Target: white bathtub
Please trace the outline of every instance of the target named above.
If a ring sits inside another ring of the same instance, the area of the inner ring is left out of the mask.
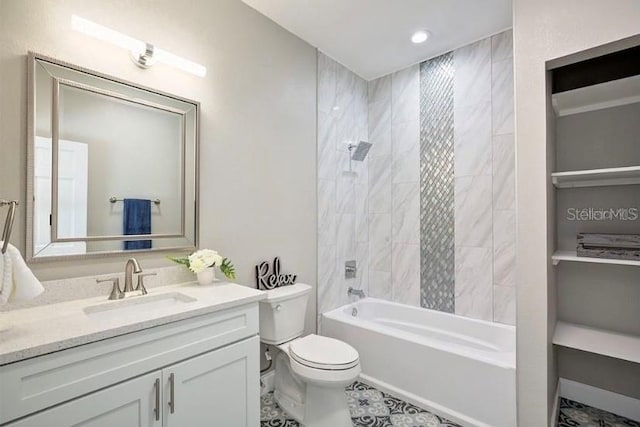
[[[321,322],[321,334],[348,342],[358,350],[362,367],[362,379],[372,385],[465,426],[516,427],[515,327],[471,319],[431,310],[370,298],[360,301],[323,314]],[[357,309],[357,317],[352,315],[353,307]]]

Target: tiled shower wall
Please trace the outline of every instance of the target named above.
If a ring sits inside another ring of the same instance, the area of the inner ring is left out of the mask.
[[[455,265],[455,314],[482,319],[515,324],[515,191],[514,120],[512,33],[508,31],[465,47],[454,52],[455,211],[456,260]]]
[[[373,81],[369,82],[369,135],[372,146],[369,163],[369,295],[413,305],[421,305],[421,289],[430,295],[437,291],[444,300],[440,309],[465,316],[507,323],[515,323],[515,223],[513,109],[512,31],[507,31],[453,51],[453,90],[448,92],[453,99],[448,103],[441,100],[443,106],[453,104],[453,156],[441,156],[452,163],[453,175],[454,257],[442,257],[453,274],[441,274],[438,279],[420,273],[420,241],[429,245],[446,245],[428,233],[452,228],[446,223],[439,227],[437,214],[429,226],[420,231],[420,100],[420,67],[416,65]],[[451,221],[451,217],[441,217],[441,222]],[[440,137],[446,139],[447,132],[443,131]],[[431,160],[423,159],[423,167]],[[443,84],[439,90],[446,90],[447,85]]]
[[[347,290],[349,286],[368,289],[368,196],[368,158],[363,162],[349,161],[348,145],[369,140],[368,129],[367,82],[327,56],[318,51],[318,139],[317,143],[318,179],[318,314],[348,303]],[[345,262],[349,260],[356,260],[358,271],[356,279],[345,279]]]
[[[420,299],[420,194],[419,177],[420,157],[419,124],[420,120],[419,97],[420,93],[419,64],[368,83],[369,85],[369,137],[372,144],[369,167],[369,295],[412,305],[419,305]]]

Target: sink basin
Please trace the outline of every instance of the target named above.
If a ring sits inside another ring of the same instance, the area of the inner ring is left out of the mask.
[[[167,294],[141,296],[115,301],[106,302],[101,304],[85,307],[83,310],[89,317],[99,319],[114,318],[119,318],[131,316],[139,316],[145,313],[152,313],[157,311],[182,305],[197,301],[196,299],[178,292],[165,293]]]

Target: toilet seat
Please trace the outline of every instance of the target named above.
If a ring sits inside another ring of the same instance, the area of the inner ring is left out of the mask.
[[[353,347],[346,343],[332,338],[312,334],[289,342],[289,354],[292,359],[299,364],[309,368],[331,371],[342,370],[348,370],[359,365],[359,357],[358,353]]]

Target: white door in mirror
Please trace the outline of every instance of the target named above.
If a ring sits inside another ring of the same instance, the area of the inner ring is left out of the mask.
[[[88,147],[85,143],[63,140],[59,140],[58,166],[58,199],[63,202],[58,204],[58,236],[63,237],[83,237],[87,235],[88,164]],[[51,199],[52,161],[52,142],[50,138],[35,136],[34,166],[34,247],[35,253],[49,256],[86,254],[86,242],[69,242],[50,244],[51,237],[52,203]]]

